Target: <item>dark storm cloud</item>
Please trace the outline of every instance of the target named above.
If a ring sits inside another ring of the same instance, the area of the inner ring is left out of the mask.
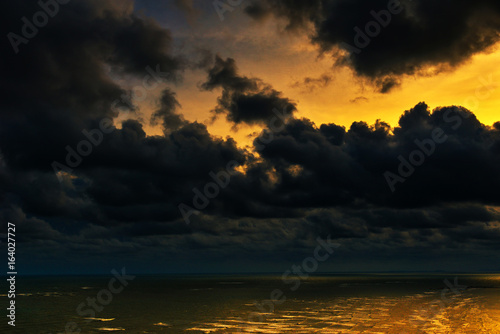
[[[245,158],[232,139],[223,140],[212,137],[203,124],[187,123],[178,112],[179,105],[173,91],[165,88],[159,99],[159,105],[152,118],[152,122],[161,122],[166,136],[147,137],[140,122],[125,120],[120,129],[111,126],[111,133],[103,134],[90,154],[68,175],[55,175],[52,165],[54,161],[65,164],[69,148],[77,152],[77,143],[90,140],[83,130],[95,133],[103,119],[117,117],[119,108],[124,116],[135,111],[126,90],[109,78],[109,71],[130,75],[144,81],[147,86],[177,82],[186,64],[185,60],[170,53],[172,38],[170,32],[162,28],[153,20],[136,16],[131,10],[133,2],[97,1],[69,2],[25,45],[20,45],[20,52],[16,55],[7,38],[2,44],[2,76],[0,80],[1,98],[0,149],[1,153],[0,180],[2,195],[15,202],[27,214],[43,217],[74,219],[103,224],[137,221],[171,221],[180,215],[176,206],[179,202],[192,198],[192,188],[204,183],[210,172],[225,168],[229,161],[244,162]],[[6,4],[5,17],[0,23],[2,30],[20,32],[22,24],[21,17],[32,15],[40,9],[36,2],[22,1]]]
[[[153,125],[157,124],[160,119],[162,121],[162,125],[164,130],[174,130],[187,123],[181,114],[176,113],[177,108],[181,106],[180,105],[175,96],[175,93],[170,90],[166,89],[162,93],[160,100],[160,108],[153,113],[151,120],[151,124]]]
[[[54,155],[63,153],[65,146],[75,143],[81,138],[81,129],[94,129],[101,118],[116,116],[116,109],[112,108],[114,101],[127,100],[126,91],[109,79],[104,66],[111,66],[117,70],[137,74],[141,79],[148,75],[147,66],[170,74],[174,80],[182,69],[182,61],[167,54],[171,39],[170,34],[152,21],[138,18],[115,2],[107,1],[71,2],[60,8],[60,12],[50,20],[28,44],[20,46],[20,52],[16,55],[7,39],[2,43],[2,77],[0,81],[3,121],[0,125],[0,148],[9,165],[17,168],[50,166],[50,160]],[[9,14],[0,23],[2,31],[18,31],[22,25],[20,18],[41,10],[34,1],[6,3],[5,12]],[[127,108],[127,104],[120,103],[122,109]],[[125,8],[131,2],[122,2]]]
[[[482,255],[498,247],[499,196],[500,122],[488,128],[462,107],[442,107],[431,112],[424,103],[402,114],[398,127],[392,128],[381,119],[373,125],[357,121],[347,128],[334,124],[314,124],[311,120],[291,118],[273,130],[267,122],[275,116],[273,109],[295,111],[295,104],[261,80],[238,74],[234,59],[210,58],[210,51],[198,53],[203,56],[200,63],[171,55],[171,34],[151,20],[134,15],[130,9],[131,2],[87,1],[69,3],[15,55],[7,38],[2,45],[0,87],[0,222],[16,221],[26,257],[55,262],[58,268],[84,257],[87,262],[108,260],[103,254],[111,254],[115,260],[137,254],[175,264],[178,258],[199,259],[198,265],[212,259],[225,260],[230,253],[243,266],[242,255],[261,261],[268,258],[293,260],[310,252],[318,236],[331,236],[346,241],[346,254],[386,255],[399,249],[406,254],[418,247],[429,254],[438,248],[451,252],[466,248]],[[207,69],[208,77],[202,88],[207,90],[222,89],[215,112],[222,113],[235,124],[266,124],[272,138],[253,152],[239,148],[233,139],[213,137],[204,124],[184,120],[175,92],[166,85],[178,81],[186,67]],[[148,75],[147,84],[158,81],[160,94],[151,122],[161,124],[165,132],[160,136],[148,136],[141,122],[127,118],[137,109],[129,99],[127,89],[110,79],[110,71],[141,81]],[[415,140],[429,139],[436,128],[441,128],[447,137],[415,172],[391,192],[384,177],[386,171],[398,172],[399,156],[408,157],[417,147]],[[186,225],[178,208],[179,203],[192,203],[195,192],[213,180],[210,175],[224,170],[231,161],[243,166],[200,214],[191,216],[192,224]],[[69,147],[75,149],[82,140],[90,140],[82,131],[99,129],[101,120],[107,118],[114,120],[100,142],[71,172],[54,174],[52,161],[65,162]],[[318,2],[275,2],[267,2],[271,8],[279,8],[291,19],[289,29],[297,29],[314,19]],[[6,2],[0,26],[4,32],[20,30],[21,18],[39,9],[35,2]],[[393,80],[382,77],[376,77],[389,90]],[[267,9],[254,7],[253,13],[262,17]]]
[[[208,215],[232,217],[279,218],[297,218],[306,216],[308,211],[315,208],[342,208],[352,210],[351,214],[367,220],[373,228],[382,224],[394,228],[442,228],[465,221],[485,222],[496,220],[483,205],[499,205],[500,199],[494,189],[500,185],[500,178],[495,166],[499,162],[500,133],[496,127],[490,128],[481,124],[472,114],[459,107],[438,108],[431,112],[424,103],[402,114],[398,127],[392,128],[381,120],[371,126],[363,122],[354,122],[349,129],[333,124],[323,124],[319,127],[306,119],[291,119],[260,152],[262,160],[255,160],[246,153],[238,150],[234,142],[213,139],[202,124],[186,124],[161,137],[146,137],[141,125],[136,121],[126,121],[121,129],[115,130],[96,152],[86,160],[78,170],[79,177],[93,181],[80,185],[92,202],[84,201],[81,205],[93,206],[96,217],[100,214],[107,219],[119,222],[142,220],[165,221],[180,219],[176,204],[181,202],[190,203],[194,187],[202,188],[208,180],[209,171],[219,171],[229,161],[234,159],[247,164],[246,173],[232,176],[230,185],[221,192],[203,212]],[[439,127],[448,137],[404,183],[397,184],[396,193],[391,192],[384,175],[387,170],[397,173],[400,162],[399,156],[407,157],[418,147],[414,141],[431,138],[433,130]],[[440,210],[432,220],[425,209],[439,205],[448,206],[454,202],[453,210]],[[360,209],[365,207],[386,208],[386,212],[372,209],[377,215],[360,216]],[[48,202],[39,207],[48,206],[57,211],[57,206]],[[66,194],[64,202],[73,205]],[[58,198],[51,194],[48,198]]]
[[[34,170],[17,172],[8,169],[2,177],[2,184],[5,191],[22,204],[23,209],[28,213],[48,217],[65,217],[71,219],[81,219],[104,225],[143,221],[156,222],[172,222],[181,217],[177,205],[182,202],[190,203],[194,195],[193,188],[203,186],[209,178],[209,172],[223,170],[231,160],[244,165],[246,157],[243,152],[238,149],[234,141],[212,138],[204,125],[197,123],[185,123],[177,129],[168,129],[163,136],[146,136],[141,124],[133,119],[123,122],[122,127],[107,135],[106,140],[74,170],[70,176],[62,176],[63,182],[59,182],[53,171]],[[55,156],[59,161],[64,161],[64,154],[59,157]]]
[[[253,124],[265,124],[275,117],[274,108],[280,111],[285,109],[290,113],[296,111],[295,103],[283,96],[281,92],[274,90],[271,86],[264,83],[259,79],[239,75],[236,66],[235,60],[231,58],[224,60],[216,55],[214,66],[208,72],[208,78],[206,82],[201,85],[202,89],[211,90],[218,88],[223,88],[222,94],[218,99],[218,105],[214,110],[214,114],[225,114],[228,121],[238,124],[242,123]]]
[[[44,99],[57,102],[59,106],[79,105],[88,113],[96,112],[91,103],[113,98],[113,94],[121,93],[118,86],[107,80],[102,66],[105,62],[120,71],[124,71],[144,77],[147,66],[159,66],[163,72],[169,72],[173,79],[182,66],[182,60],[169,55],[171,40],[170,33],[151,20],[140,18],[131,13],[121,11],[116,2],[108,1],[97,2],[87,1],[70,3],[60,8],[60,12],[44,27],[40,28],[38,33],[28,44],[20,46],[20,52],[15,54],[7,39],[2,44],[2,63],[5,67],[3,72],[4,80],[11,79],[8,89],[10,100],[17,101],[20,96]],[[2,31],[11,31],[20,32],[22,24],[20,18],[41,10],[34,1],[8,3],[5,9],[9,14],[1,23]]]
[[[266,206],[274,207],[285,216],[288,208],[290,216],[297,216],[299,208],[330,207],[346,207],[355,208],[367,205],[406,209],[450,203],[476,203],[492,205],[500,205],[500,198],[495,189],[500,186],[500,174],[496,168],[500,160],[499,149],[500,133],[496,126],[491,128],[480,123],[473,114],[461,107],[448,107],[438,108],[431,112],[423,102],[401,116],[398,127],[394,128],[379,120],[372,127],[363,122],[354,122],[348,130],[334,124],[323,124],[318,127],[308,119],[295,119],[288,122],[283,130],[273,134],[273,139],[260,152],[263,162],[249,165],[245,179],[237,178],[230,189],[233,202],[244,194],[243,199],[253,204],[254,212],[248,206],[233,204],[231,210],[247,215],[259,215]],[[427,151],[432,151],[429,155],[422,153],[425,157],[424,163],[397,185],[393,194],[385,177],[387,170],[397,174],[401,164],[400,156],[407,161],[414,151],[421,150],[424,143]],[[435,129],[441,129],[445,142],[429,144]]]
[[[417,74],[428,65],[435,66],[437,71],[452,69],[468,60],[472,55],[486,51],[500,39],[500,7],[498,2],[493,0],[465,1],[459,3],[451,0],[403,0],[399,1],[381,0],[330,0],[305,2],[284,0],[272,1],[254,1],[245,9],[248,14],[257,19],[270,15],[286,18],[289,28],[304,26],[309,21],[314,27],[313,41],[319,45],[323,51],[331,51],[336,54],[335,50],[340,48],[346,51],[349,56],[340,58],[339,62],[350,66],[359,75],[371,79],[384,94],[399,84],[399,76]],[[371,32],[366,33],[366,25],[372,22],[378,23],[379,30],[371,26]],[[379,25],[375,16],[383,23]]]
[[[28,216],[20,207],[13,206],[8,210],[0,210],[0,217],[2,220],[2,226],[8,222],[12,222],[16,225],[17,235],[16,241],[22,243],[52,243],[66,239],[65,235],[52,227],[48,222],[38,218]]]
[[[144,219],[154,221],[171,221],[181,216],[177,207],[180,202],[190,202],[194,194],[192,188],[202,186],[209,178],[209,172],[223,170],[229,161],[236,161],[242,165],[245,161],[245,155],[236,146],[234,141],[213,138],[208,132],[205,125],[197,123],[188,123],[175,130],[171,130],[163,136],[146,137],[140,123],[131,120],[123,123],[123,128],[110,134],[109,140],[84,162],[79,169],[82,177],[92,180],[86,191],[106,217],[120,221],[136,221]]]

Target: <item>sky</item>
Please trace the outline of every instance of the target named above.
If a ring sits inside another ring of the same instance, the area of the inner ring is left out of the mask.
[[[311,256],[320,239],[340,244],[334,255],[317,269],[322,272],[445,271],[498,272],[500,225],[500,124],[497,109],[500,104],[500,3],[492,0],[461,1],[441,0],[300,0],[177,0],[163,1],[143,0],[19,1],[5,3],[0,26],[5,36],[1,45],[0,106],[0,225],[6,234],[8,222],[15,223],[19,274],[94,274],[125,266],[135,273],[214,273],[281,272]]]

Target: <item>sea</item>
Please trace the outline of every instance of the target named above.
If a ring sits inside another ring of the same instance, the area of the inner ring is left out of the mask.
[[[35,276],[17,277],[15,327],[8,325],[7,308],[10,300],[7,294],[0,295],[0,303],[5,311],[0,324],[0,333],[192,333],[409,333],[476,333],[500,334],[500,274],[444,274],[321,274],[305,277],[294,276],[284,280],[280,275],[170,275],[138,276],[122,282],[112,275],[94,276],[39,277]]]

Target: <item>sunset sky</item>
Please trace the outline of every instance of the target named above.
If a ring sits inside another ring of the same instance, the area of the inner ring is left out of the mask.
[[[259,78],[268,83],[296,103],[299,117],[306,117],[318,124],[333,123],[348,127],[353,122],[362,120],[372,125],[379,118],[395,127],[402,112],[424,101],[433,109],[440,106],[460,105],[471,109],[483,124],[491,125],[498,120],[495,113],[500,94],[494,93],[500,84],[500,70],[497,65],[500,57],[496,43],[452,66],[444,62],[421,67],[420,71],[437,72],[436,68],[448,67],[435,75],[418,75],[410,73],[401,77],[402,84],[384,95],[364,78],[358,76],[348,67],[335,65],[337,60],[331,53],[323,53],[319,45],[311,42],[310,35],[315,33],[311,23],[294,31],[287,31],[287,19],[271,17],[262,22],[257,22],[244,13],[249,1],[243,1],[231,11],[223,11],[223,22],[218,16],[214,5],[209,1],[185,1],[193,7],[193,12],[181,11],[174,1],[135,1],[135,12],[154,18],[172,33],[174,50],[180,53],[188,51],[191,55],[196,49],[208,50],[225,58],[229,57],[236,60],[239,71],[242,75]],[[184,117],[191,121],[205,122],[211,118],[211,111],[218,95],[196,89],[197,85],[205,79],[206,73],[202,71],[185,72],[184,80],[176,89]],[[251,128],[247,127],[236,133],[230,133],[232,125],[221,118],[216,123],[207,122],[211,133],[223,136],[230,135],[244,141]],[[492,94],[476,105],[474,98],[479,87],[482,93],[491,89]],[[375,4],[369,4],[373,10],[385,8]],[[152,113],[154,107],[145,107],[143,112]],[[370,21],[359,18],[359,26]],[[161,133],[161,129],[151,129],[150,133]],[[382,39],[384,31],[379,34]],[[353,41],[345,42],[354,45]],[[379,2],[386,6],[387,2]]]
[[[4,3],[0,88],[0,226],[16,223],[20,272],[28,274],[101,273],[122,265],[141,273],[280,272],[313,251],[318,237],[330,238],[341,245],[336,254],[318,270],[327,272],[408,271],[498,271],[500,226],[500,121],[497,110],[500,105],[500,3],[492,0],[461,1],[441,0],[316,0],[308,1],[274,0],[213,1],[195,0],[92,0],[52,3],[52,13],[30,38],[22,26],[43,8],[34,0]],[[195,199],[218,174],[231,176],[204,208],[195,208]],[[401,174],[401,166],[416,157],[421,150],[425,161],[411,165],[409,175]],[[356,46],[359,31],[371,40],[356,52],[345,45]],[[68,152],[85,151],[92,139],[91,152],[68,159]],[[108,133],[102,129],[103,120],[109,120]],[[288,113],[285,120],[276,115],[285,109]],[[186,218],[186,207],[197,211]]]

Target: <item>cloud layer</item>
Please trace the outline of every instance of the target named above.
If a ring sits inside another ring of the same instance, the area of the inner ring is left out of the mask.
[[[286,109],[289,113],[293,113],[296,109],[295,103],[287,98],[282,96],[282,93],[275,90],[269,85],[264,83],[257,78],[249,78],[238,74],[235,60],[230,58],[224,60],[218,56],[216,56],[214,67],[208,70],[208,80],[201,85],[202,89],[208,90],[212,90],[216,88],[223,88],[222,95],[218,100],[218,106],[213,110],[215,114],[225,114],[228,121],[238,124],[242,123],[251,124],[267,124],[275,116],[274,109],[281,110]]]
[[[145,258],[180,269],[192,260],[198,271],[210,270],[209,263],[230,263],[245,269],[247,263],[292,260],[309,252],[317,236],[332,236],[344,244],[344,270],[353,269],[348,265],[391,255],[390,265],[397,265],[414,255],[423,267],[438,246],[444,259],[466,249],[469,259],[491,256],[487,253],[498,249],[500,188],[500,122],[491,127],[482,124],[470,111],[456,105],[431,109],[423,102],[404,112],[395,128],[380,120],[372,125],[359,121],[346,128],[336,124],[316,124],[307,118],[291,117],[275,128],[270,123],[276,116],[275,109],[297,115],[296,103],[262,80],[239,73],[234,58],[212,57],[210,51],[198,69],[187,61],[189,56],[172,54],[172,34],[152,20],[133,13],[132,2],[90,1],[69,3],[16,54],[7,38],[2,45],[2,75],[0,79],[0,180],[1,220],[17,222],[24,256],[48,264],[56,258],[68,264],[82,256],[81,264],[104,259],[136,259],[136,265]],[[360,74],[379,81],[388,90],[394,78],[416,72],[426,64],[455,66],[494,43],[496,2],[480,1],[451,9],[452,15],[444,15],[445,2],[418,1],[394,19],[390,26],[359,55],[351,55],[352,67]],[[288,18],[288,30],[298,29],[312,21],[316,30],[315,41],[328,51],[349,37],[355,24],[363,23],[372,8],[384,8],[385,2],[337,1],[292,2],[279,0],[248,6],[247,12],[260,20],[270,13]],[[205,69],[201,90],[221,91],[212,114],[225,116],[232,125],[261,125],[266,132],[248,148],[240,148],[232,137],[219,138],[212,135],[205,124],[186,120],[174,87],[188,70]],[[116,74],[157,87],[151,99],[157,103],[149,123],[162,126],[163,135],[148,136],[137,113],[137,99],[126,87],[112,78]],[[189,227],[183,220],[177,205],[187,203],[212,180],[211,174],[224,171],[231,162],[240,165],[229,181],[200,213],[192,216]],[[39,10],[35,2],[8,2],[8,17],[0,22],[4,32],[21,25],[19,18]],[[410,172],[406,161],[414,160],[417,150],[425,159]],[[195,13],[190,1],[176,2],[188,13]],[[328,75],[303,84],[327,84]],[[53,161],[69,166],[55,174]],[[386,174],[400,175],[392,188]],[[432,16],[442,12],[441,31]],[[405,36],[408,42],[391,45]],[[447,26],[453,14],[457,24]],[[483,269],[491,268],[490,263],[481,263]],[[107,121],[107,131],[103,131],[102,120]],[[426,43],[428,53],[419,50]],[[431,142],[438,132],[440,140]]]
[[[348,65],[360,76],[370,79],[381,92],[387,92],[399,84],[399,78],[405,75],[428,75],[430,66],[433,73],[455,68],[470,59],[473,55],[488,51],[500,39],[500,8],[498,2],[491,0],[467,1],[459,3],[449,0],[378,0],[374,1],[362,0],[320,0],[304,2],[283,0],[262,1],[256,0],[246,7],[247,14],[260,21],[271,15],[286,19],[286,29],[293,31],[312,25],[312,41],[319,45],[322,51],[331,52],[340,64]],[[342,57],[337,50],[343,50],[347,55]]]

